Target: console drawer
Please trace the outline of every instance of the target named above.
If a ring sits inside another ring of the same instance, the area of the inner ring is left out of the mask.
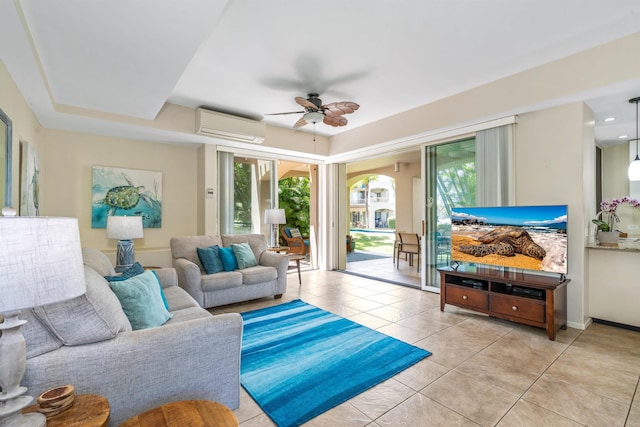
[[[515,317],[545,324],[545,305],[544,301],[535,300],[492,293],[490,299],[491,311],[497,313],[512,317]]]
[[[480,310],[487,311],[489,307],[488,293],[486,291],[474,289],[471,288],[447,284],[446,287],[446,303],[462,307],[466,307]]]

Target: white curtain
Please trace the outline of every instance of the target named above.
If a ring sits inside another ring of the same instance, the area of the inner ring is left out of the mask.
[[[234,153],[221,151],[218,154],[218,167],[219,175],[218,179],[219,185],[219,206],[220,228],[220,234],[233,234],[234,228]]]
[[[496,206],[509,205],[514,202],[513,197],[513,124],[479,131],[476,134],[476,206]]]

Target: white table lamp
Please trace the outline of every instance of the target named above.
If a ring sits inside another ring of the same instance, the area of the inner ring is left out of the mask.
[[[0,325],[1,336],[0,341],[0,426],[46,426],[46,418],[40,413],[21,414],[21,410],[32,402],[33,398],[25,395],[27,388],[19,386],[26,368],[26,343],[20,327],[27,322],[19,319],[20,312],[24,309],[45,305],[77,297],[85,293],[84,270],[77,218],[29,217],[15,217],[15,209],[3,208],[4,217],[0,217],[0,313],[5,319]]]
[[[271,247],[275,247],[278,246],[277,242],[278,224],[286,224],[285,209],[265,209],[264,218],[264,224],[271,224]]]
[[[110,239],[118,239],[115,272],[121,272],[132,266],[134,262],[134,244],[132,239],[144,237],[142,220],[142,216],[107,216],[106,237]]]

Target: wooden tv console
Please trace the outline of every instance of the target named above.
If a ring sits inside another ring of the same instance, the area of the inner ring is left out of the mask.
[[[511,272],[483,267],[465,266],[461,265],[456,268],[448,267],[439,269],[441,282],[441,312],[447,303],[462,308],[485,313],[490,316],[545,329],[550,340],[554,340],[559,329],[566,329],[567,307],[567,285],[570,280],[563,277],[553,277],[521,272]]]

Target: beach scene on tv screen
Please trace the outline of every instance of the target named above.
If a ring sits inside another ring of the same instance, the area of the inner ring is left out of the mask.
[[[567,205],[557,206],[518,206],[454,208],[451,215],[452,233],[451,244],[452,250],[451,257],[453,261],[509,267],[565,274],[567,273]]]

